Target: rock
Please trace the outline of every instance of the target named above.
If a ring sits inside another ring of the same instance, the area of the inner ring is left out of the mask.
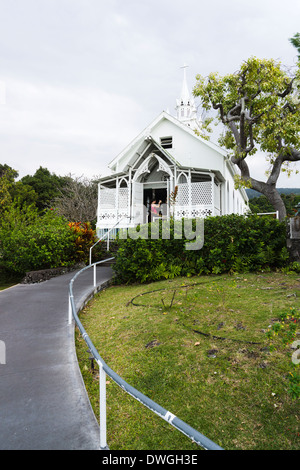
[[[258,367],[262,369],[264,369],[268,367],[267,364],[268,363],[263,362],[259,364]]]
[[[207,357],[214,358],[216,357],[216,353],[219,351],[216,349],[212,349],[210,350],[209,350],[207,354],[209,356]]]
[[[150,342],[144,347],[148,348],[152,348],[161,344],[162,343],[158,342],[158,340],[154,340]]]

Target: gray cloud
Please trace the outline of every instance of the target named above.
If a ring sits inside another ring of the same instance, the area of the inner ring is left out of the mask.
[[[188,80],[191,89],[197,73],[205,74],[218,70],[221,74],[235,71],[245,59],[253,55],[264,58],[275,58],[290,66],[295,65],[296,51],[287,40],[300,30],[299,21],[300,5],[298,0],[287,0],[284,5],[277,0],[254,0],[250,3],[240,0],[202,2],[198,0],[147,0],[142,2],[138,0],[0,0],[0,81],[5,83],[7,104],[0,104],[0,126],[1,162],[9,164],[23,175],[33,174],[40,164],[59,174],[71,173],[90,176],[107,173],[107,164],[164,109],[173,113],[176,99],[181,89],[182,71],[180,67],[185,62],[189,65]],[[289,186],[299,186],[297,175],[288,180],[283,177],[279,183]],[[261,160],[255,158],[253,168],[257,173],[263,166]]]

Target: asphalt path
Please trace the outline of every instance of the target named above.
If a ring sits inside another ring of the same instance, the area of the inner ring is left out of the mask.
[[[89,402],[77,361],[74,338],[74,322],[69,326],[68,319],[68,285],[76,272],[72,272],[37,284],[20,284],[0,292],[0,345],[5,346],[5,361],[0,362],[0,450],[99,450],[99,427]],[[77,309],[81,306],[85,298],[93,292],[93,269],[84,271],[74,282],[73,290]],[[97,269],[97,285],[103,285],[112,278],[112,268],[99,265]]]

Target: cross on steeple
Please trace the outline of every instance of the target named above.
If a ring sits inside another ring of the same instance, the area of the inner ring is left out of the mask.
[[[183,69],[184,74],[183,79],[181,94],[180,99],[182,104],[188,104],[186,103],[190,102],[190,97],[187,84],[186,73],[186,68],[189,66],[185,64],[179,68]]]

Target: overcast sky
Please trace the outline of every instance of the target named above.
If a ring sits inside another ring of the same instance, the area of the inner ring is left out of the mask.
[[[240,0],[105,0],[0,0],[0,126],[1,164],[6,163],[18,171],[20,175],[33,174],[40,165],[59,175],[73,174],[91,176],[108,174],[107,164],[164,109],[175,115],[175,100],[179,97],[183,75],[181,66],[188,63],[187,76],[190,89],[194,86],[196,73],[204,75],[216,71],[222,74],[235,72],[244,60],[252,56],[277,59],[287,66],[295,66],[297,52],[288,39],[300,30],[300,0],[254,0],[250,1]],[[289,178],[281,177],[278,186],[299,187],[300,175]],[[253,165],[254,177],[263,170],[258,158]]]

